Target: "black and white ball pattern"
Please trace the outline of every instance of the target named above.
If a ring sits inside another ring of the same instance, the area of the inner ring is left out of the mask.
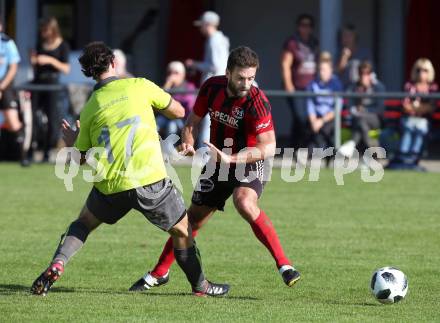
[[[402,300],[406,296],[408,289],[408,281],[405,274],[401,271],[394,267],[384,267],[375,271],[372,276],[371,281],[370,287],[373,294],[378,301],[385,304],[390,304],[398,302]]]

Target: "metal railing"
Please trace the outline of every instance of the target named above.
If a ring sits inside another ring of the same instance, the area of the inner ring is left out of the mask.
[[[343,92],[336,92],[318,93],[303,91],[288,92],[283,90],[263,90],[267,97],[278,98],[282,97],[286,98],[301,97],[305,98],[318,97],[333,97],[335,101],[334,136],[334,140],[335,148],[338,149],[341,145],[341,114],[344,104],[343,99],[369,98],[378,99],[393,99],[416,98],[436,100],[440,100],[440,93],[424,94],[421,93],[411,94],[407,92],[391,92],[369,93]],[[192,91],[178,90],[170,90],[169,94],[198,94],[197,90]]]
[[[367,98],[380,99],[393,99],[416,98],[436,100],[440,100],[440,93],[425,94],[417,93],[413,94],[405,92],[392,92],[370,93],[342,92],[336,92],[318,93],[303,91],[288,92],[283,90],[270,90],[263,90],[267,97],[276,98],[288,98],[301,97],[305,98],[318,97],[333,97],[335,101],[335,113],[334,124],[335,128],[334,135],[334,140],[335,148],[338,149],[341,145],[341,113],[343,109],[343,99]],[[33,91],[61,91],[66,89],[66,85],[62,84],[43,84],[25,83],[14,87],[18,90]],[[169,90],[169,94],[197,94],[199,90],[186,91],[188,90]]]
[[[15,86],[15,90],[18,91],[43,92],[50,91],[62,91],[66,89],[66,85],[62,84],[42,84],[28,83],[25,83]]]

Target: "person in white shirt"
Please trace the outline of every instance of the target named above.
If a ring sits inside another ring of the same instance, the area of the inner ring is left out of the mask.
[[[201,81],[202,83],[212,76],[223,75],[225,74],[230,44],[229,39],[218,29],[220,22],[220,18],[218,14],[212,11],[205,11],[198,20],[194,21],[194,25],[200,28],[200,31],[206,38],[204,49],[204,57],[203,61],[196,61],[192,59],[187,59],[185,62],[187,68],[194,68],[202,73]],[[209,135],[210,121],[209,116],[206,116],[200,125],[197,147],[203,146],[203,142],[209,142]]]

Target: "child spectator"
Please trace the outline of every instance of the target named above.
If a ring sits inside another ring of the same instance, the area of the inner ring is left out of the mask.
[[[331,96],[319,96],[315,97],[311,97],[307,99],[307,110],[312,136],[312,146],[320,148],[326,148],[334,145],[333,136],[334,138],[334,111],[335,99]],[[318,68],[318,77],[308,85],[307,90],[314,93],[325,93],[338,92],[342,91],[342,85],[337,76],[333,74],[332,60],[330,53],[324,51],[321,55]]]
[[[352,139],[343,145],[339,150],[340,153],[347,157],[351,157],[356,147],[359,151],[363,151],[366,149],[375,145],[369,135],[370,130],[380,128],[381,122],[381,116],[384,110],[384,104],[383,99],[365,97],[361,98],[353,98],[348,101],[348,107],[350,111]],[[373,72],[372,64],[368,61],[364,61],[359,66],[358,70],[359,76],[359,81],[349,86],[348,92],[372,94],[373,93],[381,93],[385,91],[385,89],[383,85],[373,77],[374,70]]]

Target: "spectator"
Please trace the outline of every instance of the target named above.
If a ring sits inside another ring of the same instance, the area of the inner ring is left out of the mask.
[[[68,62],[69,54],[69,45],[62,38],[57,20],[53,16],[42,20],[40,24],[39,34],[40,38],[38,42],[36,50],[31,53],[31,62],[34,67],[34,83],[39,84],[54,85],[59,83],[60,72],[68,74],[70,70],[70,66]],[[64,107],[62,107],[63,102],[60,98],[61,91],[45,91],[33,93],[33,106],[38,109],[42,109],[47,116],[48,122],[48,128],[43,148],[44,156],[44,161],[48,161],[50,149],[55,148],[60,137],[60,126],[62,118],[65,118]]]
[[[180,132],[184,125],[184,121],[189,114],[191,112],[195,102],[195,94],[180,93],[171,94],[176,101],[180,102],[185,109],[185,115],[184,119],[177,119],[171,120],[162,116],[161,114],[157,115],[156,120],[159,133],[165,138],[172,134],[176,134]],[[187,81],[186,80],[186,73],[184,64],[179,61],[173,61],[168,64],[166,81],[163,87],[166,91],[172,90],[179,91],[195,91],[196,89],[195,85]]]
[[[201,81],[203,82],[213,76],[225,74],[227,61],[229,53],[229,40],[218,28],[220,22],[220,18],[218,14],[212,11],[205,11],[199,20],[195,21],[194,25],[200,28],[201,34],[206,38],[204,50],[204,57],[203,61],[195,61],[191,59],[187,59],[185,63],[188,68],[193,68],[203,73],[202,74]]]
[[[352,139],[343,145],[339,150],[340,153],[347,157],[352,157],[355,148],[362,151],[376,144],[370,139],[369,132],[370,130],[380,128],[381,120],[380,116],[384,113],[384,104],[383,99],[365,97],[363,98],[353,98],[348,101],[348,107],[350,111],[351,119],[351,123]],[[385,89],[383,85],[373,77],[373,69],[372,64],[368,61],[363,61],[359,66],[358,71],[359,77],[359,81],[349,87],[347,92],[372,94],[373,93],[381,93],[385,91]]]
[[[127,61],[126,56],[122,50],[118,49],[114,49],[113,51],[114,57],[115,55],[114,61],[116,73],[119,78],[131,78],[134,76],[129,72],[127,70]]]
[[[435,108],[435,100],[427,99],[417,97],[409,98],[404,99],[402,103],[404,115],[402,119],[401,126],[402,135],[400,145],[400,150],[399,157],[390,164],[389,168],[422,169],[417,165],[421,156],[425,138],[428,131],[428,118]],[[426,58],[420,58],[414,64],[411,71],[411,81],[407,82],[404,87],[405,91],[413,95],[418,93],[423,94],[433,93],[438,91],[438,85],[434,82],[435,74],[434,68],[430,60]]]
[[[334,109],[335,101],[334,97],[329,96],[315,97],[307,98],[307,110],[312,136],[312,146],[320,148],[325,148],[333,146],[334,126]],[[318,68],[318,77],[308,85],[307,90],[314,93],[327,93],[342,91],[342,85],[337,76],[333,74],[333,70],[331,56],[328,52],[323,52],[321,55]]]
[[[194,68],[202,73],[201,79],[202,83],[212,76],[220,75],[224,75],[226,71],[227,60],[229,55],[229,40],[218,28],[220,22],[220,18],[218,14],[212,11],[205,11],[199,20],[195,21],[194,25],[199,27],[202,35],[206,37],[204,52],[204,58],[201,62],[190,59],[186,59],[185,63],[188,68]],[[207,115],[200,124],[199,133],[197,141],[197,147],[204,146],[203,142],[209,142],[210,122],[209,115]]]
[[[355,26],[351,24],[347,24],[342,29],[340,33],[341,50],[337,67],[337,71],[345,88],[359,81],[359,66],[362,61],[372,61],[372,55],[369,49],[358,47],[358,37]],[[372,77],[375,77],[374,73]]]
[[[296,33],[285,42],[281,57],[281,67],[284,90],[291,93],[295,91],[304,91],[310,82],[314,79],[316,71],[316,56],[318,52],[318,40],[313,36],[314,21],[313,17],[307,14],[302,14],[297,18],[296,25]],[[307,132],[308,124],[306,99],[301,97],[288,98],[288,102],[293,114],[291,135],[292,139],[293,148],[303,147],[308,141],[305,135]]]
[[[12,134],[12,140],[17,141],[19,133],[22,128],[22,124],[19,118],[19,108],[13,88],[13,81],[15,77],[20,59],[20,57],[16,46],[13,40],[2,31],[3,27],[0,20],[0,113],[4,113],[4,119],[6,127]],[[0,158],[4,156],[0,156]]]

